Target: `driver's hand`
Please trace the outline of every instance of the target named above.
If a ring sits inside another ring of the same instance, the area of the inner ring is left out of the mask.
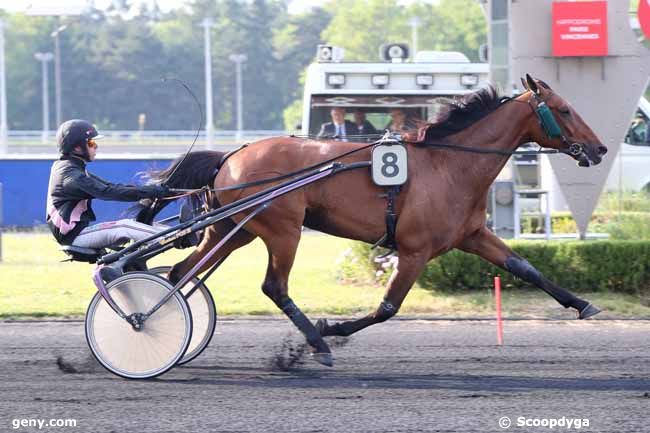
[[[145,187],[148,191],[146,192],[149,193],[151,198],[162,198],[170,195],[170,191],[168,186],[163,184],[156,184],[152,185],[149,185]]]

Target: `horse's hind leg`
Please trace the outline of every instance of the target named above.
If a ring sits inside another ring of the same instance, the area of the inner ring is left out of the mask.
[[[261,289],[283,312],[303,334],[312,349],[312,355],[317,362],[327,366],[333,366],[332,356],[330,349],[312,323],[294,303],[288,295],[288,277],[293,264],[300,236],[300,225],[296,231],[284,231],[281,236],[275,235],[262,237],[267,246],[269,257],[267,272]]]
[[[173,266],[169,274],[169,280],[175,284],[201,260],[227,233],[236,226],[231,220],[224,220],[206,229],[204,237],[202,241],[192,253],[182,261]],[[207,270],[219,260],[228,256],[230,253],[254,240],[256,236],[244,230],[240,230],[231,237],[197,273],[201,273]]]
[[[526,260],[515,253],[500,239],[486,228],[484,227],[466,239],[461,246],[460,250],[475,254],[518,277],[542,289],[566,308],[572,307],[577,310],[579,319],[585,319],[599,313],[600,310],[588,302],[579,298],[563,288],[550,281]]]
[[[398,264],[389,281],[386,294],[376,311],[366,316],[356,320],[336,323],[330,326],[325,319],[318,320],[317,326],[322,336],[330,336],[334,335],[343,336],[348,336],[362,329],[374,324],[386,321],[397,313],[403,301],[425,266],[429,256],[424,250],[419,250],[410,254],[405,248],[400,251]]]

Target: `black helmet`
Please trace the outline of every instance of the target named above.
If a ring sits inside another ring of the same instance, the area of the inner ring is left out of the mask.
[[[57,131],[56,136],[59,152],[62,154],[68,154],[73,153],[74,148],[81,145],[84,153],[87,152],[86,146],[88,139],[95,138],[101,138],[96,129],[90,122],[79,119],[72,119],[61,124]]]

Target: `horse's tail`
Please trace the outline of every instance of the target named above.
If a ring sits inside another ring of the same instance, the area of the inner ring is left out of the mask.
[[[199,189],[205,186],[211,186],[225,152],[207,151],[192,152],[176,158],[169,167],[161,170],[149,170],[143,173],[143,177],[149,184],[156,183],[165,183],[169,188],[178,189]],[[156,215],[172,201],[166,200],[159,200],[155,201],[145,198],[129,209],[129,213],[136,214],[136,221],[151,224]]]

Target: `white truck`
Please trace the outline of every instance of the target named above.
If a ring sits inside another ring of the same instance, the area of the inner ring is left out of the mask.
[[[412,61],[408,61],[408,47],[403,44],[387,44],[382,47],[382,62],[344,62],[341,48],[319,44],[316,62],[312,63],[307,70],[303,101],[302,134],[317,135],[323,124],[331,121],[330,112],[333,107],[346,107],[346,119],[353,120],[352,111],[359,109],[366,113],[366,118],[378,132],[383,132],[390,122],[389,110],[396,108],[403,110],[407,117],[428,120],[435,114],[437,105],[436,98],[443,96],[450,97],[465,94],[476,90],[488,77],[489,65],[485,63],[471,63],[463,53],[453,52],[419,51]]]
[[[612,166],[606,185],[608,191],[620,190],[637,192],[642,191],[650,192],[650,102],[643,96],[639,103],[639,107],[618,154]]]

